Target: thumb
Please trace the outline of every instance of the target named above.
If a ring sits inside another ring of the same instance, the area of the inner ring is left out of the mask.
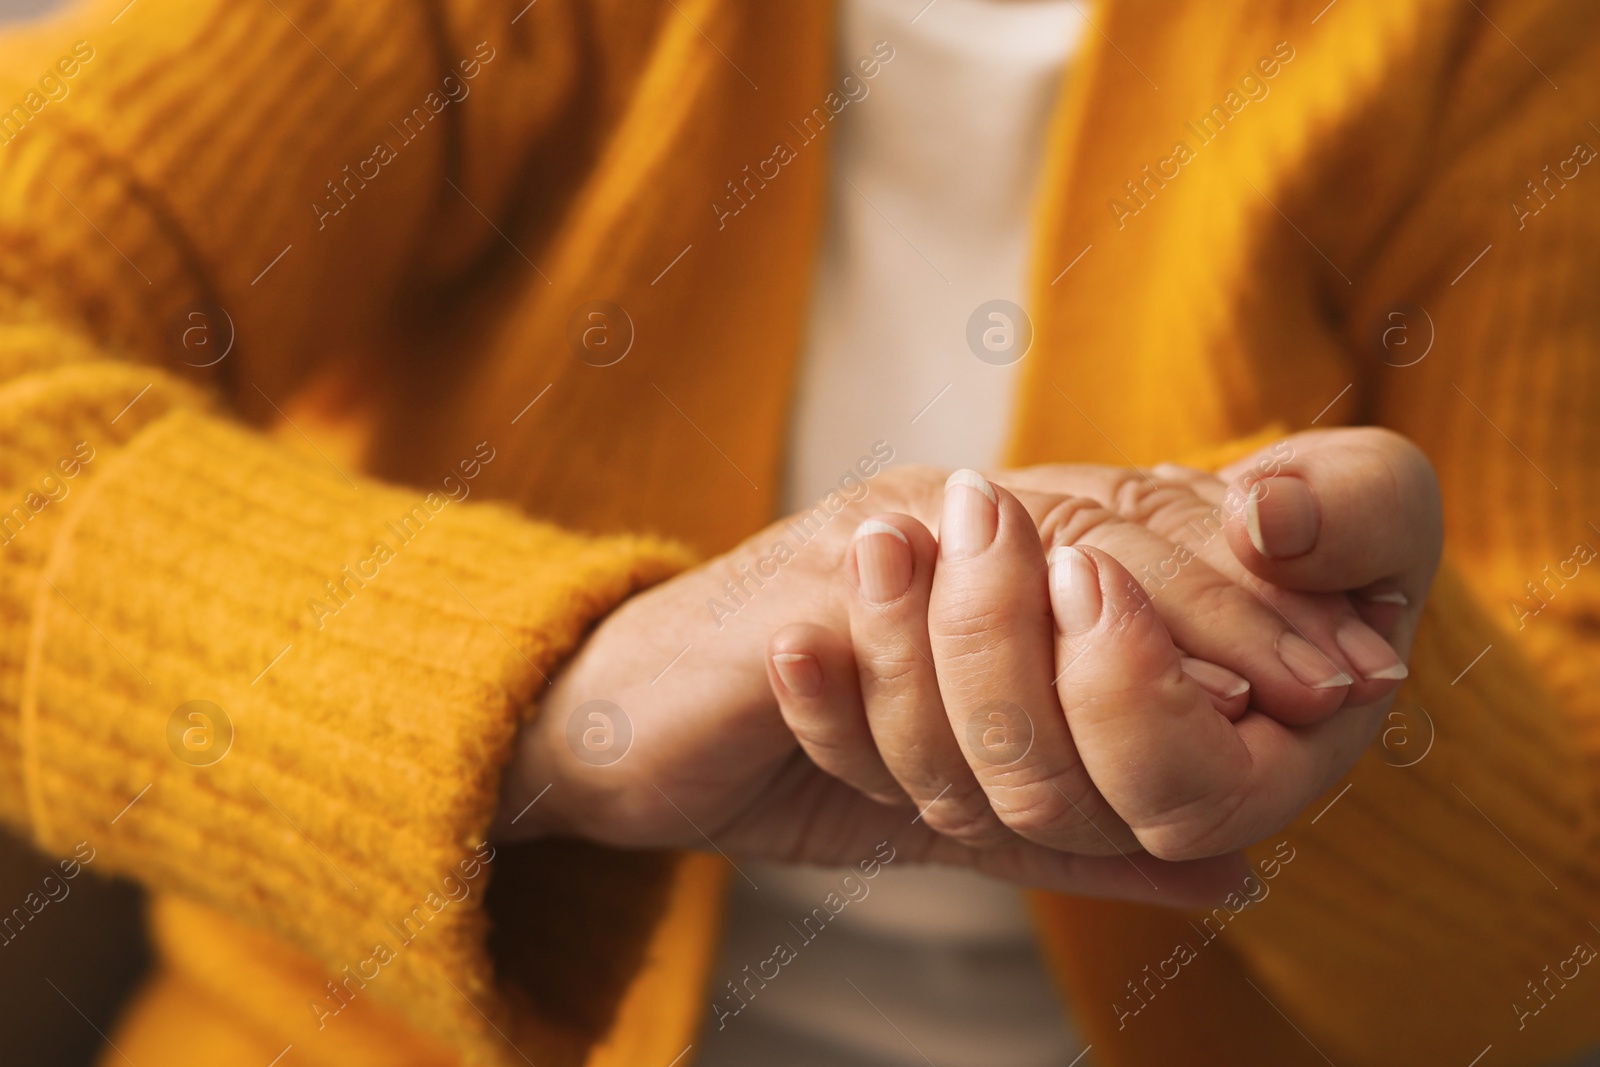
[[[1400,435],[1377,427],[1313,431],[1292,436],[1221,473],[1231,480],[1226,498],[1226,530],[1230,546],[1241,563],[1261,578],[1285,588],[1302,591],[1368,590],[1390,599],[1419,602],[1430,584],[1442,548],[1442,515],[1438,483],[1431,464],[1421,450]]]

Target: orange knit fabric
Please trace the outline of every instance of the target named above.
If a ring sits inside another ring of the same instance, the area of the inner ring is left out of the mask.
[[[634,591],[736,541],[771,516],[829,142],[790,125],[830,107],[829,7],[728,0],[372,0],[362,3],[106,0],[0,37],[0,687],[0,816],[49,851],[91,841],[97,862],[150,886],[161,969],[114,1037],[135,1063],[298,1063],[669,1064],[694,1041],[714,930],[720,863],[550,843],[491,853],[483,839],[516,720],[591,624]],[[1600,1038],[1600,978],[1549,978],[1599,924],[1600,584],[1585,565],[1600,544],[1600,306],[1593,296],[1600,232],[1588,164],[1600,129],[1600,13],[1576,2],[1103,0],[1057,111],[1037,219],[1030,352],[1011,459],[1127,463],[1233,451],[1264,427],[1375,421],[1409,434],[1436,460],[1446,493],[1449,556],[1385,737],[1339,787],[1253,857],[1281,857],[1264,902],[1234,918],[1040,896],[1040,927],[1101,1064],[1382,1063],[1541,1063]],[[567,333],[578,309],[602,299],[626,309],[634,338],[625,360],[604,368],[576,358]],[[210,765],[183,746],[190,700],[220,707],[232,748]],[[560,946],[496,970],[492,943]],[[748,177],[781,141],[793,151],[776,178]],[[714,206],[736,189],[749,206],[731,220]]]

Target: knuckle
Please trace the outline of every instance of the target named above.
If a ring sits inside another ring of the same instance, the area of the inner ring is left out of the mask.
[[[972,788],[957,794],[953,788],[944,796],[930,804],[923,813],[923,821],[933,830],[944,837],[972,848],[989,848],[1015,839],[991,808],[988,799],[980,789]]]
[[[1243,795],[1235,790],[1221,795],[1208,795],[1187,799],[1174,798],[1138,820],[1130,820],[1129,824],[1141,846],[1158,859],[1173,861],[1201,859],[1223,854],[1239,846],[1232,829],[1244,800]]]
[[[986,652],[1005,641],[1015,627],[1015,617],[1009,606],[1000,597],[1000,589],[973,589],[964,590],[930,610],[928,623],[930,634],[955,645],[942,657],[955,660]]]
[[[1065,786],[1057,782],[1059,776],[1047,779],[1042,789],[1008,789],[990,802],[1003,825],[1018,836],[1053,848],[1064,849],[1083,855],[1110,855],[1120,851],[1113,837],[1123,837],[1131,846],[1133,842],[1129,832],[1114,814],[1109,815],[1110,822],[1098,822],[1088,813],[1093,810],[1106,811],[1106,806],[1092,786],[1068,774]],[[1071,799],[1071,793],[1078,793],[1078,799]]]
[[[1076,544],[1097,528],[1119,521],[1119,516],[1099,501],[1088,497],[1066,496],[1047,511],[1039,526],[1041,538],[1045,544],[1052,546]]]
[[[1075,825],[1072,817],[1064,817],[1058,812],[1047,815],[1022,812],[1013,812],[1001,821],[1011,833],[1027,841],[1080,855],[1098,855],[1108,851],[1102,838],[1080,825]]]
[[[1092,690],[1074,694],[1072,701],[1074,729],[1086,730],[1112,730],[1131,718],[1148,719],[1165,714],[1175,705],[1174,694],[1187,678],[1175,662],[1168,670],[1116,684],[1102,684],[1097,681]]]
[[[824,768],[845,766],[870,752],[868,745],[857,733],[837,723],[789,722],[792,731],[800,742],[813,763]]]
[[[905,691],[918,683],[924,671],[929,669],[926,661],[916,648],[907,639],[897,638],[866,649],[858,649],[859,670],[863,676],[863,681],[881,693],[891,695]]]
[[[1185,590],[1182,595],[1182,603],[1194,626],[1201,632],[1209,634],[1243,636],[1238,634],[1239,626],[1258,619],[1261,606],[1253,595],[1237,585],[1224,581],[1200,581],[1193,583],[1194,588]]]
[[[1144,526],[1167,537],[1185,533],[1200,544],[1207,543],[1221,533],[1226,522],[1222,509],[1204,501],[1187,485],[1155,480],[1133,471],[1119,475],[1111,497],[1112,508],[1123,520]]]
[[[992,807],[1002,824],[1018,835],[1029,839],[1056,838],[1086,829],[1086,819],[1053,790],[1043,793],[1010,789],[1002,792],[992,803]]]
[[[1177,501],[1190,499],[1189,490],[1173,484],[1154,480],[1136,471],[1128,471],[1118,475],[1111,489],[1110,498],[1111,507],[1118,515],[1130,521],[1144,523],[1154,514],[1173,505]]]

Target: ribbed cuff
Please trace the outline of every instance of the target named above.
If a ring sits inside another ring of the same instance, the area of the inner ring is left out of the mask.
[[[27,306],[0,299],[0,439],[0,819],[26,828],[20,708],[27,656],[33,631],[33,612],[45,568],[68,516],[80,509],[110,457],[152,419],[168,413],[175,404],[196,405],[201,401],[187,386],[142,367],[99,359],[76,333],[36,321]],[[3,377],[5,371],[34,370],[13,380]]]
[[[492,980],[480,891],[494,865],[484,838],[520,714],[590,625],[632,592],[684,566],[685,554],[667,543],[641,538],[584,539],[495,507],[452,501],[442,488],[406,492],[350,480],[331,465],[300,459],[218,419],[183,411],[165,416],[110,458],[58,530],[37,586],[20,697],[20,735],[28,818],[42,847],[68,851],[81,840],[96,848],[95,869],[126,871],[154,889],[181,892],[303,948],[346,985],[306,993],[336,1015],[344,998],[378,997],[462,1053],[467,1064],[513,1063],[566,1040],[528,1013],[514,1013]]]

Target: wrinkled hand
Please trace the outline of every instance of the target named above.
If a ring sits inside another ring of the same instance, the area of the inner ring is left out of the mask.
[[[768,639],[787,624],[805,620],[823,632],[848,633],[860,598],[839,576],[847,560],[855,566],[850,536],[871,511],[888,508],[925,527],[938,526],[946,473],[913,468],[887,471],[872,482],[869,498],[846,507],[801,544],[785,522],[775,525],[724,556],[635,598],[606,619],[544,697],[542,715],[525,730],[505,785],[499,833],[509,837],[569,833],[616,845],[707,847],[795,862],[852,863],[886,837],[917,859],[977,866],[1000,877],[1067,891],[1183,903],[1214,900],[1242,871],[1232,859],[1170,866],[1144,855],[1092,856],[1132,845],[1137,835],[1119,815],[1094,816],[1116,845],[1085,825],[1077,828],[1095,840],[1056,838],[1049,846],[1007,831],[979,847],[934,829],[893,775],[866,792],[902,800],[903,808],[879,803],[809,759],[777,709],[767,671]],[[1252,683],[1251,703],[1293,723],[1320,720],[1370,683],[1326,684],[1350,664],[1336,653],[1333,670],[1306,683],[1276,651],[1286,612],[1313,643],[1334,649],[1342,597],[1300,602],[1256,582],[1275,603],[1229,592],[1234,580],[1211,565],[1223,555],[1242,577],[1244,570],[1227,547],[1234,535],[1210,537],[1193,559],[1159,533],[1181,514],[1210,514],[1203,486],[1165,485],[1149,496],[1126,488],[1134,474],[1094,468],[1054,467],[1014,473],[1017,532],[1033,523],[1036,593],[1045,589],[1038,524],[1066,530],[1077,515],[1085,543],[1105,543],[1130,570],[1165,575],[1148,614],[1163,633],[1193,635],[1193,649],[1214,666],[1189,668],[1215,689],[1237,687],[1228,671]],[[924,712],[909,742],[960,747],[949,721],[928,717]],[[597,755],[576,742],[590,722],[626,753]],[[826,678],[838,668],[839,646],[823,649],[816,666]],[[1236,716],[1241,700],[1217,693],[1211,707]],[[1110,495],[1098,516],[1071,497]],[[1108,790],[1103,799],[1115,813],[1126,799]],[[819,739],[797,730],[817,758]],[[1144,511],[1142,525],[1123,518]],[[793,551],[774,554],[780,540]]]
[[[1431,468],[1412,445],[1380,431],[1334,431],[1291,438],[1279,464],[1248,463],[1234,484],[1180,467],[1141,473],[1104,470],[1100,501],[1068,500],[1040,524],[1044,546],[1018,500],[974,477],[952,479],[938,545],[919,521],[883,514],[860,529],[847,568],[856,587],[849,641],[817,626],[795,626],[774,636],[772,682],[785,716],[817,765],[888,803],[910,796],[934,830],[981,850],[1018,838],[1084,854],[1141,849],[1171,860],[1220,855],[1254,842],[1286,823],[1349,768],[1374,732],[1405,670],[1394,649],[1407,650],[1441,547],[1438,496]],[[1127,539],[1159,534],[1187,543],[1193,558],[1136,580],[1125,565]],[[1281,668],[1323,697],[1320,707],[1258,660],[1261,649],[1276,650]],[[1343,709],[1326,715],[1335,693]]]

